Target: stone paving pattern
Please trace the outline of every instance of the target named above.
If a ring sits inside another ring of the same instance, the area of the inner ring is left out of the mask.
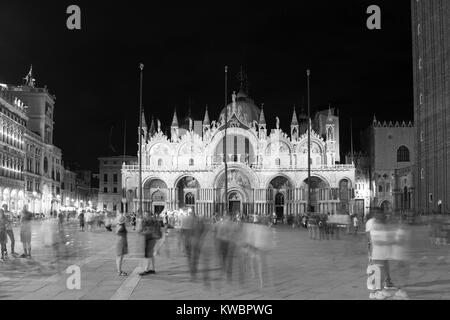
[[[115,234],[101,230],[78,232],[75,223],[66,226],[65,234],[69,249],[45,247],[38,233],[33,234],[33,260],[16,258],[0,264],[0,299],[91,299],[95,300],[114,299],[170,299],[207,300],[211,299],[226,300],[259,300],[298,299],[355,300],[368,299],[369,293],[366,286],[367,246],[365,235],[361,233],[356,236],[341,234],[341,240],[310,240],[306,230],[280,226],[271,229],[275,246],[268,257],[264,288],[260,288],[258,282],[248,274],[243,281],[239,279],[236,262],[232,282],[222,280],[221,271],[215,259],[211,260],[208,267],[201,265],[196,279],[192,279],[187,264],[187,259],[178,248],[177,230],[171,230],[156,262],[156,274],[142,277],[137,274],[141,271],[141,247],[138,234],[131,231],[128,238],[130,254],[125,257],[123,270],[129,273],[128,277],[119,277],[116,272],[114,251]],[[405,290],[411,299],[450,299],[450,246],[432,247],[427,238],[425,227],[413,227],[414,237],[408,271],[393,263],[391,272],[394,282]],[[64,270],[73,263],[81,266],[81,290],[67,290],[66,283],[67,275]],[[214,252],[212,237],[206,237],[204,246],[206,251]],[[203,280],[205,267],[209,270],[210,282],[206,284]],[[21,254],[21,242],[16,242],[17,251]]]

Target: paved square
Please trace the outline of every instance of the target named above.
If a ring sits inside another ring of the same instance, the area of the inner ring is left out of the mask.
[[[53,240],[66,240],[59,245],[45,246],[41,229],[38,225],[34,226],[32,250],[33,260],[14,258],[0,264],[0,299],[151,299],[192,299],[199,300],[218,299],[222,300],[247,299],[301,299],[368,299],[369,293],[366,286],[366,274],[367,262],[366,239],[364,234],[352,235],[341,234],[341,240],[310,240],[305,229],[294,229],[281,225],[270,229],[275,246],[267,257],[267,264],[264,273],[264,285],[261,289],[257,280],[248,272],[241,277],[239,271],[240,259],[235,257],[232,281],[223,280],[221,269],[215,256],[213,239],[211,234],[204,239],[204,252],[196,279],[192,279],[187,263],[187,258],[179,249],[177,230],[171,230],[156,260],[156,274],[142,277],[138,275],[142,267],[140,236],[131,231],[128,236],[130,254],[125,257],[123,269],[129,273],[128,277],[119,277],[116,272],[114,251],[115,234],[101,229],[79,232],[75,223],[69,223],[62,231],[53,233]],[[412,227],[413,238],[409,268],[403,268],[394,262],[392,266],[392,276],[395,283],[405,289],[411,299],[450,299],[450,279],[449,270],[450,260],[449,247],[432,247],[428,241],[425,227]],[[73,263],[81,267],[81,290],[67,290],[66,281],[69,275],[65,273],[66,268]],[[17,242],[16,247],[20,253],[21,244]]]

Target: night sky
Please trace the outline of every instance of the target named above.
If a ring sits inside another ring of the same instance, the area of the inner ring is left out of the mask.
[[[349,150],[350,118],[353,119],[355,150],[359,144],[359,131],[370,125],[374,114],[381,120],[413,120],[410,1],[366,1],[362,0],[328,1],[297,1],[290,3],[280,1],[244,3],[228,1],[197,3],[186,1],[180,3],[147,1],[138,2],[90,1],[13,1],[0,2],[0,83],[21,84],[31,64],[39,87],[47,85],[51,93],[56,95],[54,143],[62,149],[66,164],[78,163],[82,168],[97,170],[97,157],[112,154],[110,139],[118,155],[123,153],[124,122],[128,123],[126,153],[136,155],[139,100],[139,63],[144,62],[144,108],[149,122],[152,114],[169,127],[175,106],[181,122],[190,105],[193,117],[202,121],[206,103],[209,107],[210,119],[216,119],[224,104],[224,65],[229,67],[229,102],[233,90],[239,91],[239,82],[236,77],[241,65],[248,76],[250,95],[259,106],[263,102],[268,127],[273,128],[278,114],[283,129],[288,133],[294,103],[298,114],[306,101],[306,69],[311,68],[311,111],[327,108],[329,103],[339,110],[341,118],[341,151]],[[66,8],[72,4],[80,5],[82,16],[81,31],[69,31],[66,27]],[[382,12],[382,30],[368,31],[366,8],[373,4],[380,5]]]

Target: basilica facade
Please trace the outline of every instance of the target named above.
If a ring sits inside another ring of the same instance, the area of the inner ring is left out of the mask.
[[[163,210],[173,210],[191,208],[196,214],[209,217],[215,214],[223,214],[228,198],[228,212],[235,213],[265,215],[275,213],[280,217],[306,212],[308,189],[307,117],[301,115],[298,119],[294,108],[289,134],[282,131],[277,117],[275,129],[267,129],[263,106],[259,108],[242,88],[238,94],[233,93],[231,102],[222,111],[217,120],[210,121],[207,108],[203,121],[188,120],[186,124],[180,125],[175,110],[169,136],[163,133],[159,123],[148,128],[143,117],[142,144],[142,171],[143,208],[145,212],[159,213]],[[352,212],[354,199],[355,168],[353,164],[347,165],[339,164],[339,119],[331,108],[317,113],[310,123],[311,129],[311,162],[310,201],[311,211],[324,213],[347,214]],[[139,167],[135,164],[122,165],[122,177],[123,201],[129,211],[137,212],[139,197]],[[228,191],[225,195],[225,158],[227,162]],[[225,120],[227,128],[225,137]]]

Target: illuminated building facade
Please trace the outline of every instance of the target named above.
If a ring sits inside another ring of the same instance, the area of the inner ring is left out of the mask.
[[[400,210],[400,209],[409,210],[413,208],[414,198],[414,188],[411,178],[407,179],[406,186],[404,176],[400,181],[398,175],[403,176],[408,168],[414,165],[415,148],[414,147],[414,137],[415,129],[412,122],[394,122],[380,122],[374,117],[372,125],[366,129],[363,135],[363,144],[364,150],[369,156],[369,169],[372,207],[379,207],[388,212]]]
[[[126,195],[122,188],[122,175],[121,171],[123,163],[124,164],[128,165],[137,163],[137,157],[133,156],[112,156],[108,157],[103,157],[99,158],[99,183],[98,204],[98,208],[104,210],[115,212],[119,211],[124,212],[128,212],[128,203],[124,199]]]
[[[19,99],[12,93],[7,90],[7,86],[0,85],[0,199],[2,203],[6,203],[11,211],[16,213],[17,211],[22,209],[25,199],[25,189],[24,166],[26,155],[26,127],[28,119],[24,102]]]
[[[170,210],[191,207],[197,215],[210,216],[216,213],[223,214],[226,197],[229,202],[228,212],[235,213],[264,215],[275,213],[281,218],[291,214],[296,215],[306,211],[307,197],[307,129],[308,121],[304,115],[300,115],[300,122],[294,109],[289,135],[282,131],[277,117],[276,127],[268,131],[263,108],[258,107],[242,88],[238,94],[233,93],[232,102],[227,105],[229,118],[225,119],[225,108],[220,114],[217,121],[210,121],[207,109],[203,121],[196,121],[189,119],[187,123],[180,125],[175,111],[169,136],[163,133],[159,121],[156,126],[153,122],[149,130],[145,124],[145,115],[143,128],[142,161],[143,211],[158,213],[165,209]],[[355,169],[353,165],[336,164],[339,160],[339,119],[332,108],[315,114],[311,134],[311,206],[315,212],[343,214],[352,213],[354,200]],[[138,165],[122,165],[122,181],[130,211],[138,209]],[[225,195],[224,180],[224,144],[226,144],[226,158],[228,169],[228,193]],[[225,121],[229,122],[225,140]]]
[[[39,88],[35,87],[35,80],[32,75],[32,68],[25,78],[25,84],[20,86],[3,85],[3,90],[10,95],[16,97],[20,101],[27,106],[24,112],[26,116],[23,120],[23,124],[17,128],[13,135],[21,135],[13,142],[18,144],[21,138],[22,162],[16,160],[17,164],[13,165],[19,168],[17,174],[22,173],[23,185],[22,200],[29,205],[29,209],[35,213],[43,213],[47,215],[55,211],[59,210],[61,199],[61,186],[63,167],[61,150],[57,147],[53,145],[53,129],[54,123],[53,119],[54,111],[55,97],[48,92],[47,88]],[[22,209],[22,205],[11,208],[17,211]]]

